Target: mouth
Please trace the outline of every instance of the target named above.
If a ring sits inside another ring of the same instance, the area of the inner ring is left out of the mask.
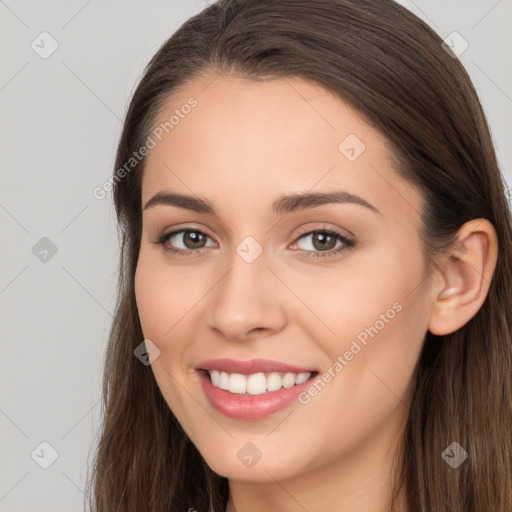
[[[299,396],[309,388],[319,376],[319,371],[306,367],[301,367],[278,361],[266,359],[259,359],[243,360],[224,358],[204,361],[195,367],[203,393],[215,410],[228,417],[243,420],[258,420],[291,406],[297,400]]]
[[[291,388],[299,385],[315,377],[320,372],[316,371],[302,372],[298,373],[292,372],[257,372],[249,374],[233,373],[225,371],[215,370],[197,369],[204,373],[213,387],[226,391],[233,394],[250,396],[262,395],[278,391],[284,388]]]
[[[223,363],[223,370],[217,360],[216,364],[217,368],[195,368],[203,392],[213,408],[225,416],[235,419],[249,421],[255,421],[273,414],[290,406],[312,385],[319,375],[319,371],[275,371],[277,366],[282,370],[285,365],[289,369],[304,370],[274,362],[264,368],[268,371],[255,371],[252,360],[245,368],[246,373],[229,372]],[[230,367],[236,366],[239,372],[245,370],[240,368],[239,362],[234,362]]]

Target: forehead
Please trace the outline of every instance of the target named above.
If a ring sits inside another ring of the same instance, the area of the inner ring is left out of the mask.
[[[279,194],[314,190],[343,189],[363,197],[380,209],[391,208],[395,210],[419,209],[419,197],[415,190],[399,178],[392,169],[385,137],[366,123],[360,115],[337,96],[318,85],[299,78],[280,78],[262,81],[252,81],[244,78],[208,74],[199,77],[177,91],[164,105],[154,125],[153,136],[155,146],[147,156],[142,185],[142,204],[161,190],[195,194],[225,201],[227,196],[238,208],[248,208],[247,199],[261,205],[269,205]]]

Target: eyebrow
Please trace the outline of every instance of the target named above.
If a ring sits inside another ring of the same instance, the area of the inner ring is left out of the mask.
[[[333,203],[344,204],[356,204],[367,208],[380,215],[381,213],[377,208],[362,198],[343,190],[330,191],[332,192],[293,194],[280,196],[273,203],[272,208],[275,215],[280,215]],[[154,195],[144,206],[142,210],[147,210],[158,205],[165,205],[177,207],[200,213],[217,215],[215,208],[208,199],[199,197],[176,193],[169,193],[165,191],[161,191]]]

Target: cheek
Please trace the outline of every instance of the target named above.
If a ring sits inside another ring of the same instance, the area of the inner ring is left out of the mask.
[[[300,322],[310,331],[312,339],[330,339],[334,345],[343,340],[350,340],[376,323],[379,330],[388,319],[393,323],[399,309],[415,298],[413,291],[423,278],[423,260],[419,249],[411,246],[406,260],[402,252],[390,243],[380,247],[352,253],[346,258],[331,266],[317,267],[311,266],[307,272],[291,268],[281,267],[279,272],[283,280],[298,298],[297,309],[303,312],[302,321],[298,315],[295,320]]]
[[[371,258],[364,255],[350,259],[343,269],[330,272],[329,280],[312,275],[299,277],[301,294],[307,301],[308,309],[314,313],[296,317],[303,330],[307,331],[310,339],[316,340],[328,357],[325,371],[337,376],[331,380],[330,390],[320,400],[326,408],[331,400],[346,404],[351,403],[353,414],[363,417],[386,415],[389,408],[394,407],[398,396],[405,397],[422,347],[427,325],[426,310],[419,285],[423,279],[423,258],[420,250],[411,249],[406,261],[400,251],[390,245],[380,251],[372,251]],[[374,406],[368,408],[369,399]]]
[[[375,263],[363,262],[360,271],[355,267],[330,284],[339,290],[324,296],[316,294],[317,310],[330,311],[331,327],[336,330],[324,347],[334,363],[341,355],[343,368],[338,374],[342,376],[333,387],[342,395],[349,392],[354,401],[354,411],[361,404],[366,404],[359,412],[363,415],[370,415],[381,407],[384,414],[386,407],[392,406],[397,396],[404,396],[410,383],[422,346],[427,327],[426,308],[420,284],[424,278],[423,271],[423,261],[421,253],[412,248],[406,261],[400,252],[389,247],[377,254],[372,254]],[[367,408],[368,400],[375,404],[373,408]],[[343,400],[349,400],[349,396],[345,396]]]
[[[207,291],[208,282],[205,278],[204,273],[200,275],[194,270],[182,268],[178,265],[167,265],[163,257],[152,250],[142,249],[139,258],[135,276],[135,293],[139,317],[145,338],[149,338],[157,344],[161,351],[180,351],[180,338],[185,344],[187,338],[183,335],[183,331],[190,328],[189,323],[193,320],[200,305],[201,299]]]
[[[191,329],[187,313],[191,308],[187,304],[192,302],[191,293],[196,294],[195,287],[183,287],[181,292],[180,285],[185,284],[183,274],[176,270],[172,270],[163,263],[161,259],[147,251],[141,250],[135,275],[135,292],[137,307],[144,338],[149,339],[160,349],[160,355],[150,365],[157,383],[170,409],[184,421],[183,412],[186,408],[186,399],[188,395],[184,397],[180,395],[180,387],[176,386],[174,378],[182,372],[182,365],[187,345],[184,329]]]
[[[160,346],[159,342],[172,327],[174,319],[172,312],[175,312],[178,305],[176,290],[170,288],[170,279],[162,270],[160,265],[142,251],[141,251],[135,276],[135,293],[139,317],[145,338],[153,339]]]

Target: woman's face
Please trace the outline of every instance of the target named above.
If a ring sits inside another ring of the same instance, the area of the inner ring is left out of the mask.
[[[392,169],[384,138],[338,98],[316,85],[297,78],[259,82],[205,74],[174,96],[160,116],[153,134],[142,183],[143,227],[136,277],[136,297],[143,333],[161,351],[151,366],[165,400],[210,467],[220,475],[242,480],[265,481],[284,478],[338,465],[363,453],[376,464],[387,458],[407,415],[413,376],[429,320],[428,282],[419,240],[421,198],[417,190],[399,179]],[[237,364],[257,359],[274,361],[266,366],[257,360],[251,367]],[[216,369],[213,386],[206,370]],[[170,249],[188,251],[182,255]]]

